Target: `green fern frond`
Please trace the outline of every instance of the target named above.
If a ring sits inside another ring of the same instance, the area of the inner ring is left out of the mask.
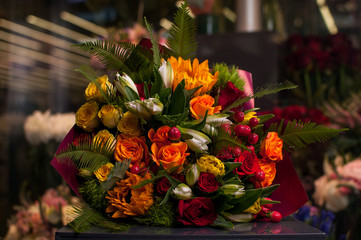
[[[76,219],[69,224],[76,232],[82,232],[88,229],[93,225],[94,225],[114,230],[123,231],[127,230],[128,228],[132,226],[131,224],[123,222],[118,221],[116,222],[111,220],[100,214],[100,212],[92,208],[84,202],[81,201],[75,205],[74,206],[74,211],[76,218]]]
[[[277,132],[279,136],[283,141],[284,147],[288,150],[298,150],[303,148],[307,145],[313,143],[320,143],[325,142],[340,135],[340,134],[348,129],[337,129],[329,128],[325,126],[321,125],[316,125],[316,123],[310,122],[302,123],[304,122],[294,120],[293,122],[288,122],[284,129],[282,133],[283,126],[282,128],[283,123],[277,126]],[[275,127],[272,128],[275,129]]]
[[[181,57],[184,59],[188,59],[193,57],[197,49],[197,43],[195,39],[196,31],[196,24],[194,19],[190,16],[188,6],[187,4],[182,4],[180,8],[178,8],[174,18],[173,24],[169,32],[169,37],[166,43],[167,47],[171,49],[171,55],[177,58]]]
[[[129,159],[127,159],[122,162],[116,162],[115,165],[110,173],[109,172],[108,179],[104,182],[103,182],[101,186],[103,190],[107,191],[108,190],[114,186],[116,182],[120,180],[120,179],[124,179],[125,174],[128,169],[130,165],[131,160]]]
[[[124,64],[125,60],[130,56],[131,52],[135,49],[136,45],[130,43],[122,44],[122,46],[117,43],[113,43],[107,40],[98,40],[94,42],[88,41],[77,45],[81,51],[95,55],[102,63],[104,63],[109,70],[115,70],[119,71],[120,70],[128,74],[132,74],[128,66]]]
[[[268,84],[260,88],[255,90],[254,94],[251,95],[246,97],[242,98],[239,99],[229,106],[225,108],[222,112],[223,113],[227,112],[231,109],[249,101],[249,100],[262,97],[266,95],[273,94],[279,92],[283,90],[293,89],[297,87],[298,86],[289,81],[287,81],[282,83]]]
[[[147,22],[146,18],[144,18],[145,23],[152,43],[153,61],[156,68],[158,69],[160,65],[161,58],[160,56],[160,52],[157,40],[156,39],[153,30],[153,26]]]
[[[104,143],[100,141],[92,142],[91,138],[90,136],[80,141],[78,145],[71,144],[66,147],[54,156],[60,161],[68,163],[70,162],[74,164],[78,169],[85,168],[91,171],[95,171],[101,166],[111,161],[113,157],[114,152],[113,148],[114,142],[109,140]]]

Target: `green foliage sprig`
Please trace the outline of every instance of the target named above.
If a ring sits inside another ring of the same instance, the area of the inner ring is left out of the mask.
[[[176,58],[181,57],[185,59],[193,58],[197,49],[197,43],[195,39],[196,31],[196,25],[195,20],[190,16],[188,6],[187,4],[182,4],[176,13],[174,19],[173,24],[169,32],[169,36],[166,43],[167,47],[171,50],[170,54]]]
[[[340,134],[349,129],[335,129],[331,128],[311,122],[304,123],[301,121],[293,120],[295,121],[288,121],[285,127],[283,120],[279,123],[275,123],[271,125],[269,131],[276,131],[282,140],[285,147],[288,151],[292,151],[301,149],[306,147],[307,144],[318,143],[325,142],[340,135]]]
[[[82,139],[76,146],[72,143],[55,155],[59,162],[71,163],[75,165],[79,169],[86,168],[90,171],[94,172],[101,166],[109,162],[113,159],[114,152],[114,148],[115,140],[109,140],[104,143],[101,141],[92,142],[91,137],[89,136]]]

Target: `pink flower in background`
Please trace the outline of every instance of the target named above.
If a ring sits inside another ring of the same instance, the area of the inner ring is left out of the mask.
[[[62,197],[60,195],[58,191],[52,188],[46,191],[42,198],[42,204],[51,207],[55,208],[58,212],[59,210],[59,206],[63,206],[67,205],[67,201]]]
[[[353,183],[357,188],[359,190],[361,190],[361,159],[356,159],[346,164],[342,167],[339,167],[337,170],[341,177],[347,182]]]

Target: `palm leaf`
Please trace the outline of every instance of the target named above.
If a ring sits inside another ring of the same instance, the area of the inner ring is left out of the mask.
[[[151,39],[152,45],[153,59],[155,67],[158,69],[160,65],[161,60],[160,56],[160,52],[159,48],[158,43],[154,35],[153,28],[152,24],[149,24],[146,19],[147,18],[144,18],[146,26],[147,29]]]
[[[102,189],[106,191],[113,187],[115,183],[121,179],[124,179],[125,174],[129,167],[131,161],[129,160],[131,159],[127,159],[122,162],[116,162],[115,165],[112,170],[109,174],[106,181],[102,183]]]
[[[304,122],[294,120],[293,122],[289,121],[285,127],[282,126],[283,122],[277,126],[277,125],[272,126],[273,130],[276,129],[279,136],[283,141],[283,143],[287,150],[298,150],[304,148],[307,144],[316,143],[320,143],[325,142],[340,135],[340,134],[348,129],[337,129],[329,128],[325,126],[321,125],[316,125],[316,123],[310,122],[302,123]],[[284,131],[281,130],[284,129]]]
[[[58,153],[55,156],[59,161],[67,163],[72,163],[78,168],[86,168],[91,171],[95,171],[101,166],[111,161],[113,157],[114,151],[112,146],[115,144],[114,141],[107,140],[104,144],[100,141],[92,143],[90,136],[81,140],[78,145],[71,144],[67,147],[63,149]]]
[[[173,24],[169,32],[169,37],[166,43],[167,47],[171,49],[172,52],[170,54],[176,58],[181,57],[184,59],[188,59],[193,57],[197,49],[197,43],[195,39],[196,31],[196,27],[195,20],[190,16],[188,6],[187,4],[182,4],[180,8],[178,8],[174,18]]]
[[[254,94],[248,96],[243,98],[240,98],[230,105],[223,110],[222,113],[228,112],[231,109],[249,101],[249,100],[257,98],[260,98],[266,95],[273,94],[278,92],[284,90],[292,89],[297,87],[298,86],[288,81],[282,83],[268,84],[256,90],[255,90]]]
[[[136,45],[129,43],[122,46],[116,43],[113,43],[107,40],[101,41],[103,40],[98,40],[93,42],[89,41],[82,43],[77,45],[81,51],[95,55],[100,61],[106,65],[109,70],[122,70],[128,74],[132,74],[128,66],[123,63],[130,55],[131,51],[135,49]]]
[[[84,202],[80,200],[80,202],[76,204],[73,206],[76,219],[69,224],[76,232],[82,232],[88,229],[93,225],[94,225],[114,230],[123,231],[128,229],[131,225],[131,224],[118,221],[116,222],[110,220],[104,216],[98,211],[92,208]]]

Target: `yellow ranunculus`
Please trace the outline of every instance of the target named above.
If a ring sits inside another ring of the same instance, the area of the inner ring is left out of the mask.
[[[99,141],[102,147],[108,140],[108,144],[111,144],[111,147],[114,148],[115,148],[116,140],[113,134],[112,134],[107,130],[104,129],[104,130],[99,131],[94,137],[92,141],[92,144],[96,144],[99,145]]]
[[[142,134],[141,125],[140,119],[134,114],[129,111],[125,113],[119,122],[117,126],[118,131],[119,131],[124,134],[134,137],[140,136]]]
[[[243,211],[244,213],[257,214],[261,209],[260,202],[260,198],[259,198],[255,201],[257,202],[254,202],[252,206],[251,206],[247,209]]]
[[[111,170],[114,166],[112,163],[108,163],[104,165],[103,165],[94,172],[95,175],[99,181],[106,181],[109,174]]]
[[[76,113],[76,125],[80,127],[84,130],[90,132],[91,132],[96,128],[98,127],[100,122],[98,116],[98,112],[99,108],[97,103],[94,101],[89,101],[84,104],[80,107]]]
[[[94,100],[100,102],[105,102],[105,100],[103,96],[98,88],[93,82],[89,83],[85,91],[85,96],[87,100]],[[96,80],[104,94],[110,94],[113,92],[113,88],[112,84],[108,81],[108,76],[106,75],[103,76],[96,79]]]
[[[192,64],[190,59],[185,60],[180,57],[177,59],[172,57],[167,60],[171,63],[174,75],[173,84],[173,92],[178,85],[184,78],[185,82],[185,89],[187,90],[195,88],[201,86],[201,88],[193,95],[196,96],[201,95],[209,92],[217,81],[219,71],[212,75],[209,71],[208,60],[206,60],[200,64],[197,58],[194,59]]]
[[[225,174],[225,168],[223,162],[214,156],[210,155],[204,155],[198,159],[197,162],[198,167],[199,165],[200,171],[201,172],[208,172],[213,174],[216,176]]]
[[[105,126],[108,128],[112,128],[116,127],[120,120],[121,114],[121,109],[119,108],[117,108],[113,105],[109,104],[107,105],[103,105],[99,112],[98,111],[98,116],[103,124]]]

